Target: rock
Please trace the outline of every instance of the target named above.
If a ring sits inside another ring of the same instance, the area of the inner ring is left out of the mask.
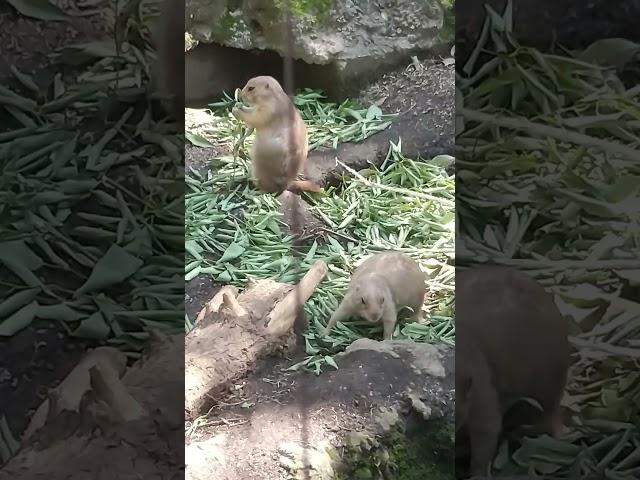
[[[185,103],[186,107],[204,108],[215,98],[225,92],[233,96],[234,88],[240,88],[252,77],[259,75],[268,75],[277,76],[281,71],[281,60],[275,52],[267,52],[260,54],[235,48],[230,48],[215,44],[203,44],[185,53]]]
[[[331,444],[327,441],[320,442],[316,447],[305,447],[296,442],[286,441],[278,448],[279,460],[280,464],[294,476],[294,478],[302,480],[333,480],[335,476],[332,457],[329,452],[332,450]]]
[[[381,0],[366,2],[322,0],[292,0],[292,57],[311,65],[321,65],[335,87],[353,89],[355,85],[362,86],[379,73],[404,62],[417,53],[443,50],[453,39],[453,0]],[[199,43],[220,45],[246,50],[268,50],[285,56],[289,50],[285,33],[281,0],[191,0],[186,3],[186,35]]]

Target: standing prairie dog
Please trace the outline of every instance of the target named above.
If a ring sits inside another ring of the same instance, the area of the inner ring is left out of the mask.
[[[561,434],[562,424],[560,404],[565,386],[569,364],[568,326],[556,306],[552,296],[530,277],[509,268],[497,267],[480,267],[456,273],[456,446],[463,431],[468,436],[470,449],[469,474],[481,476],[487,475],[494,458],[506,413],[524,397],[532,398],[541,405],[543,413],[531,408],[530,423],[540,431],[555,436]]]
[[[414,311],[410,317],[418,321],[426,292],[425,280],[426,276],[420,269],[416,261],[403,253],[392,251],[388,251],[374,255],[361,264],[352,275],[347,292],[337,309],[331,317],[322,335],[327,335],[338,321],[351,317],[359,316],[373,323],[383,322],[383,340],[390,340],[394,332],[398,313],[403,307],[409,307]]]
[[[232,111],[233,115],[244,122],[249,127],[255,129],[256,134],[251,153],[252,171],[256,187],[266,193],[280,194],[289,188],[317,192],[323,191],[320,187],[308,180],[298,180],[297,176],[301,171],[308,154],[308,138],[306,126],[299,112],[289,97],[275,78],[268,76],[260,76],[250,79],[241,91],[241,98],[248,106],[235,106]]]

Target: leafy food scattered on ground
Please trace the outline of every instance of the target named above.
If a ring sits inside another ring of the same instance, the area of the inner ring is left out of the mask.
[[[70,51],[80,55],[85,67],[74,82],[57,75],[48,89],[41,91],[30,76],[13,69],[19,88],[0,87],[0,107],[7,126],[0,134],[0,160],[3,182],[0,205],[1,222],[0,262],[6,270],[1,277],[0,335],[12,336],[38,318],[60,321],[70,335],[117,345],[134,355],[143,345],[149,328],[182,329],[183,289],[182,258],[175,255],[183,249],[182,178],[182,141],[167,124],[154,118],[145,88],[149,82],[146,63],[153,55],[148,42],[139,48],[132,43],[123,42],[119,49],[108,41],[66,48],[59,58],[64,64]]]
[[[324,364],[335,365],[331,357],[358,337],[377,335],[380,327],[356,321],[339,324],[328,339],[317,339],[318,328],[324,325],[345,291],[350,273],[359,260],[369,254],[388,249],[401,250],[416,258],[429,276],[430,291],[428,319],[424,324],[400,324],[396,333],[400,337],[421,341],[438,341],[453,342],[453,299],[454,267],[449,263],[453,256],[454,214],[454,179],[444,171],[448,163],[418,161],[405,158],[397,145],[392,145],[387,159],[380,170],[373,167],[360,173],[360,178],[346,180],[336,188],[330,188],[325,195],[308,196],[311,212],[324,223],[319,236],[307,245],[294,245],[294,236],[288,235],[279,208],[279,200],[270,195],[259,194],[247,181],[247,148],[236,149],[237,155],[211,159],[211,170],[203,173],[193,170],[187,175],[186,220],[187,281],[199,275],[211,275],[218,284],[235,284],[243,288],[250,279],[269,278],[280,282],[295,283],[316,260],[323,259],[329,266],[329,274],[306,305],[310,328],[306,335],[307,359],[292,368],[304,367],[319,372]],[[389,122],[377,106],[362,110],[348,101],[340,105],[321,103],[321,93],[305,90],[295,99],[310,130],[310,144],[314,147],[336,145],[345,141],[359,141],[386,127]],[[199,141],[229,145],[241,137],[239,124],[227,111],[234,101],[230,98],[216,104],[206,128],[189,132]],[[206,117],[200,112],[201,125]],[[187,319],[187,330],[192,323]]]

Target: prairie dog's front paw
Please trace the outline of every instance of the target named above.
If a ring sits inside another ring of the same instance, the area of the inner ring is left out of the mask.
[[[254,107],[253,107],[239,103],[237,103],[232,109],[232,113],[236,118],[241,119],[242,115],[244,114],[251,113],[254,109]]]

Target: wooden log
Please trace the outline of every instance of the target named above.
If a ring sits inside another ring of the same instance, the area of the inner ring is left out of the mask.
[[[170,479],[183,477],[184,463],[183,457],[184,431],[182,364],[184,341],[184,334],[167,337],[152,333],[152,340],[143,358],[127,369],[122,353],[113,348],[101,347],[90,352],[50,394],[34,416],[22,440],[20,450],[0,470],[0,480],[19,478],[62,480],[73,478],[110,479],[163,478]]]
[[[234,381],[243,376],[255,366],[259,360],[281,346],[283,341],[292,331],[299,310],[308,300],[327,273],[327,265],[319,260],[309,270],[295,287],[268,280],[261,280],[249,284],[244,292],[240,294],[230,286],[222,288],[198,316],[199,320],[185,339],[185,411],[188,418],[193,418],[200,414],[212,403],[211,398]]]

